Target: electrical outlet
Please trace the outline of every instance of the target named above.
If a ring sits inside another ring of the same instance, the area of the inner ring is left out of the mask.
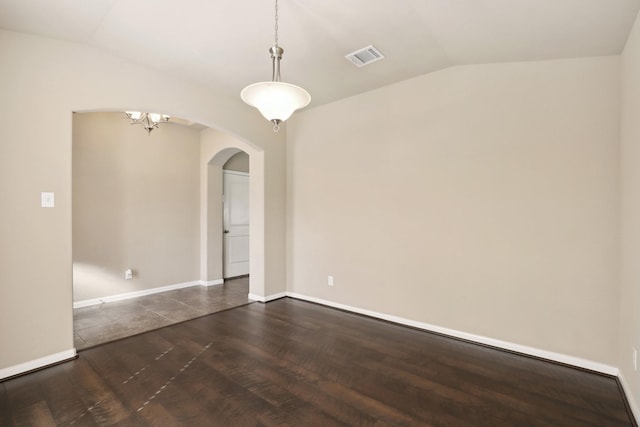
[[[125,280],[131,280],[133,277],[133,273],[132,269],[127,269],[125,272]]]
[[[633,355],[633,361],[634,371],[637,371],[637,349],[634,347],[632,347]]]
[[[41,195],[41,207],[46,208],[53,208],[55,205],[55,194],[52,192],[42,192]]]
[[[334,277],[332,276],[328,276],[328,286],[334,286]]]

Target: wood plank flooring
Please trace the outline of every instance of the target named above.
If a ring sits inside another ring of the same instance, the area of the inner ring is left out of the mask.
[[[0,426],[355,426],[609,426],[633,426],[615,378],[590,373],[292,299],[283,299],[264,304],[247,305],[81,351],[78,359],[0,384]]]

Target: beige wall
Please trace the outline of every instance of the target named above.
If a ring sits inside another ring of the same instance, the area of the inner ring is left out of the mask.
[[[190,282],[199,280],[199,180],[200,130],[168,122],[148,135],[141,125],[132,126],[121,112],[115,113],[75,113],[73,125],[73,229],[74,301],[98,298],[116,294]],[[132,280],[123,280],[126,268],[133,268],[134,276]]]
[[[640,176],[640,19],[637,19],[622,56],[622,86],[621,143],[621,190],[622,200],[621,219],[621,261],[620,275],[621,281],[620,304],[620,341],[618,365],[634,396],[636,408],[640,406],[640,383],[637,372],[633,370],[632,355],[632,347],[640,351]]]
[[[618,228],[619,223],[618,192],[619,57],[453,67],[294,115],[287,129],[288,202],[288,290],[296,293],[478,335],[607,364],[616,364]],[[327,275],[334,275],[335,286],[327,287]]]
[[[223,169],[232,171],[248,173],[250,172],[249,163],[249,157],[247,153],[243,152],[239,152],[234,155],[224,164]]]
[[[259,113],[243,104],[239,98],[226,98],[203,87],[191,84],[85,46],[0,30],[0,115],[4,118],[0,130],[0,299],[0,376],[12,373],[22,365],[40,358],[70,351],[73,347],[72,316],[72,276],[71,189],[72,111],[122,111],[126,109],[159,111],[219,129],[249,144],[264,155],[263,181],[281,183],[265,189],[284,207],[284,173],[280,169],[284,162],[283,148],[270,149],[283,143],[285,134],[275,134]],[[267,279],[275,270],[274,279],[284,289],[284,249],[281,253],[264,261],[275,264],[264,269]],[[41,191],[55,191],[56,208],[51,209],[40,208]],[[265,247],[284,248],[284,232],[277,236],[265,232]],[[279,228],[285,219],[266,218],[266,227],[270,220]]]

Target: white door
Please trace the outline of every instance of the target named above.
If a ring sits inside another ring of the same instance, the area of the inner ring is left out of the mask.
[[[224,171],[224,265],[224,279],[249,274],[249,174],[240,172]]]

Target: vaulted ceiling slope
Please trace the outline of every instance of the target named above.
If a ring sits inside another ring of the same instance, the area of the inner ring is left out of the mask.
[[[282,67],[284,81],[304,86],[312,95],[312,106],[340,99],[392,83],[454,65],[613,55],[621,53],[640,4],[640,0],[280,0],[279,42],[285,51]],[[273,43],[274,3],[269,0],[0,0],[0,28],[86,44],[206,86],[229,96],[237,97],[244,86],[257,81],[271,80],[271,68],[268,49]],[[363,68],[357,68],[344,58],[346,54],[371,44],[378,48],[387,58]]]

